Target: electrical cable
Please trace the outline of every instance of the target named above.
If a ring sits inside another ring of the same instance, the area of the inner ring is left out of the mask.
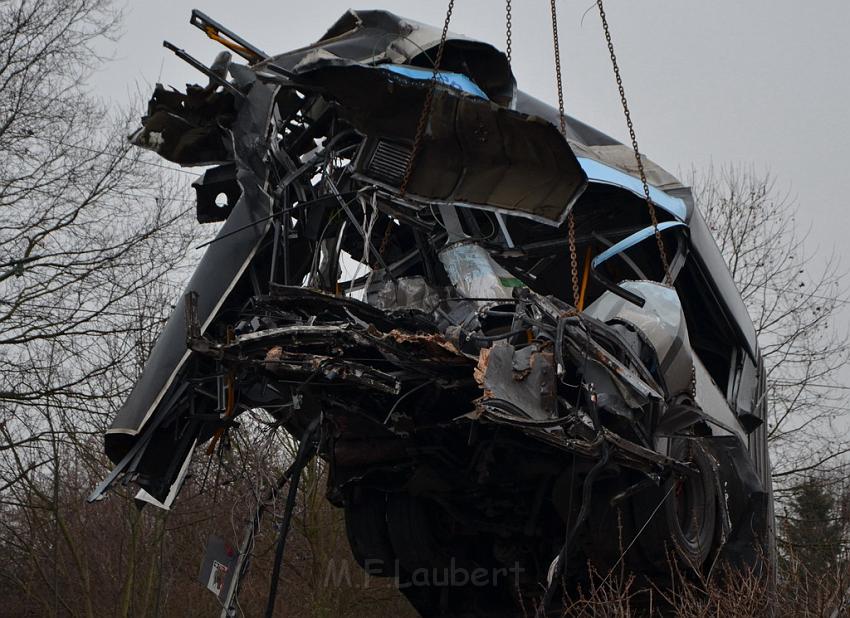
[[[288,535],[302,471],[315,452],[317,447],[313,440],[313,436],[320,424],[321,416],[316,416],[303,434],[292,468],[292,473],[282,521],[279,528],[279,534],[273,566],[269,593],[265,613],[265,618],[272,618],[276,599],[286,541]]]

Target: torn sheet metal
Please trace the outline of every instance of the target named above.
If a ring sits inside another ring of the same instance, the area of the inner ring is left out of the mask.
[[[441,37],[440,30],[432,26],[397,16],[386,11],[349,10],[315,43],[294,51],[274,56],[255,67],[260,72],[267,65],[273,65],[288,72],[303,73],[320,66],[345,66],[353,64],[378,65],[385,63],[419,66],[425,68],[432,67],[432,58]],[[514,99],[516,89],[515,80],[506,56],[491,45],[448,32],[441,69],[465,75],[487,94],[488,98],[505,107]]]
[[[547,122],[444,87],[439,82],[434,91],[428,125],[416,155],[416,163],[407,186],[409,198],[482,207],[556,224],[563,222],[569,209],[584,189],[586,177],[574,155],[556,127]],[[430,83],[396,76],[389,80],[387,73],[366,67],[354,66],[319,68],[301,76],[310,84],[323,86],[342,107],[349,122],[368,137],[356,162],[359,175],[381,186],[397,190],[410,157],[419,118]]]
[[[237,179],[241,188],[241,195],[233,211],[205,253],[190,280],[188,289],[198,291],[199,301],[198,311],[202,330],[208,326],[228,294],[249,266],[259,244],[271,226],[269,215],[272,209],[272,199],[265,189],[268,173],[268,166],[254,149],[257,137],[267,138],[275,88],[256,83],[241,108],[229,132],[237,169]],[[113,461],[120,460],[139,431],[148,421],[169,390],[173,390],[177,376],[189,356],[185,341],[185,305],[182,298],[175,308],[147,361],[145,370],[107,432],[107,452]]]
[[[552,418],[556,413],[556,382],[554,356],[551,350],[542,349],[537,345],[530,345],[517,349],[506,342],[497,342],[492,347],[481,350],[477,367],[474,376],[484,393],[477,404],[485,407],[489,406],[498,408],[507,405],[507,409],[519,411],[534,420],[544,421]]]
[[[184,458],[176,478],[170,487],[164,500],[160,501],[153,496],[144,489],[140,489],[135,496],[135,500],[151,504],[164,510],[169,510],[173,504],[182,487],[188,473],[190,463],[194,454],[196,443],[195,441]]]
[[[231,122],[236,115],[235,102],[229,97],[207,97],[201,88],[184,93],[166,89],[158,84],[148,105],[148,112],[141,127],[129,137],[131,143],[152,151],[169,161],[188,166],[195,165],[213,165],[225,163],[231,160],[220,126]]]

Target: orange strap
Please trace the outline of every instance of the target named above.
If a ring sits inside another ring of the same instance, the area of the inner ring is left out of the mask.
[[[252,51],[247,49],[240,45],[222,37],[214,27],[210,26],[206,26],[204,30],[208,37],[220,43],[226,47],[244,56],[246,54],[253,57],[256,56]]]
[[[578,303],[577,311],[583,311],[585,301],[585,297],[589,276],[591,257],[591,248],[589,245],[586,251],[583,270],[580,292]]]

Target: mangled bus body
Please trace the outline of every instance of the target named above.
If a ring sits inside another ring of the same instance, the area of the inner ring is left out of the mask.
[[[435,582],[404,589],[422,615],[517,615],[516,596],[538,597],[543,586],[582,580],[588,560],[602,571],[620,563],[650,579],[669,574],[671,560],[700,571],[721,560],[744,569],[769,564],[772,553],[772,506],[766,436],[765,378],[753,324],[688,187],[647,159],[644,164],[658,226],[650,223],[632,149],[568,116],[561,133],[559,112],[518,90],[506,56],[488,44],[449,34],[438,71],[433,67],[440,31],[381,11],[350,11],[313,45],[273,57],[237,38],[242,64],[223,53],[208,72],[211,85],[180,92],[157,87],[134,142],[184,166],[208,166],[196,187],[198,220],[222,222],[150,356],[144,372],[104,438],[115,469],[93,495],[98,498],[112,483],[133,481],[158,502],[170,504],[182,483],[189,460],[202,444],[218,440],[244,410],[261,409],[328,463],[328,499],[343,510],[354,558],[373,574],[406,578],[423,569],[512,569],[516,576],[478,586]],[[233,34],[196,11],[192,22],[217,35]]]

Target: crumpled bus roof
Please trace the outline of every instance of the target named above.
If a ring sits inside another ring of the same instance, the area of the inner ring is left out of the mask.
[[[295,50],[274,56],[254,67],[259,70],[269,63],[282,70],[300,73],[322,66],[345,66],[354,63],[370,64],[385,63],[412,65],[431,68],[442,31],[432,26],[404,18],[383,10],[349,10],[315,43]],[[517,89],[515,78],[505,54],[491,45],[449,31],[441,69],[466,76],[494,102],[523,113],[539,116],[558,127],[560,118],[556,109]],[[566,138],[577,157],[598,162],[630,176],[637,176],[637,171],[632,149],[608,135],[568,115],[566,119]],[[644,166],[650,185],[665,192],[674,192],[687,189],[677,178],[644,156]],[[687,215],[676,218],[687,219]]]

